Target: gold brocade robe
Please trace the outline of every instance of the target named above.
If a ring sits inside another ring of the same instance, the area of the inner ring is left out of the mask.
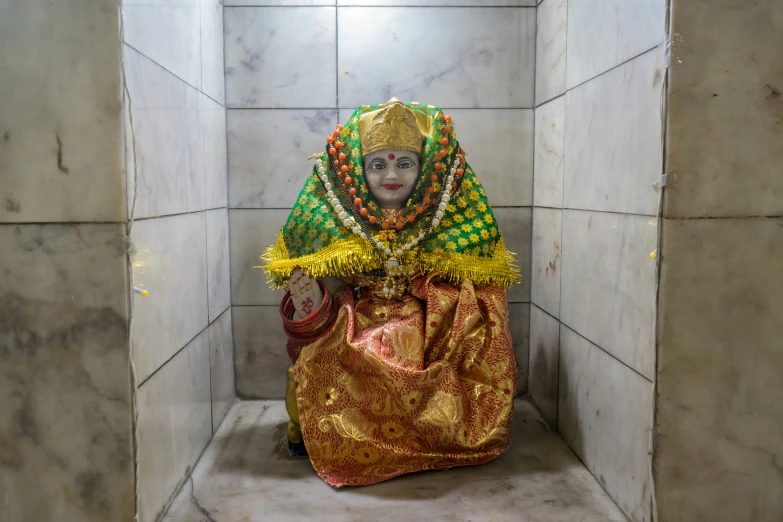
[[[476,289],[468,279],[458,289],[434,276],[414,278],[410,293],[397,301],[381,298],[378,285],[356,294],[346,285],[337,295],[338,316],[332,329],[315,343],[305,346],[295,366],[295,384],[300,423],[307,451],[318,475],[332,486],[368,485],[410,472],[484,463],[500,455],[507,446],[517,379],[504,289],[488,286]]]

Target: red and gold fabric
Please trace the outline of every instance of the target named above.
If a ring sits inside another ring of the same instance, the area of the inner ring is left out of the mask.
[[[505,291],[495,286],[476,287],[466,278],[458,287],[433,274],[414,277],[410,293],[394,301],[382,297],[377,280],[355,290],[346,285],[335,297],[337,317],[329,332],[303,348],[294,369],[298,418],[311,462],[320,477],[334,487],[372,484],[406,473],[484,463],[500,455],[507,446],[517,378],[509,327]]]

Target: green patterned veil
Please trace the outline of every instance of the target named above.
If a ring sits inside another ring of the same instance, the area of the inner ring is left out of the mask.
[[[466,277],[478,285],[489,284],[505,288],[522,280],[512,254],[507,251],[485,192],[475,173],[465,160],[451,119],[435,106],[393,100],[388,103],[357,108],[346,123],[329,135],[324,152],[313,157],[316,161],[292,210],[275,243],[267,248],[261,259],[272,284],[277,287],[284,284],[294,268],[299,267],[313,277],[332,276],[340,278],[369,273],[383,267],[387,258],[382,247],[403,254],[396,256],[404,267],[426,274],[434,271],[456,285]],[[363,167],[362,139],[366,134],[366,122],[395,104],[407,110],[421,131],[420,170],[416,184],[404,208],[399,211],[392,226],[368,189]],[[445,201],[437,196],[449,192]],[[440,210],[442,217],[435,219]],[[335,207],[335,197],[340,205]]]

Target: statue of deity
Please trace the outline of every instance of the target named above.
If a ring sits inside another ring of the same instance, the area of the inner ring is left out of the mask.
[[[327,137],[324,151],[312,157],[316,162],[277,240],[261,257],[273,285],[289,289],[279,306],[293,364],[288,370],[286,405],[289,415],[288,444],[294,454],[308,455],[317,474],[331,486],[374,484],[410,472],[484,463],[500,455],[507,446],[517,379],[506,301],[506,288],[522,279],[511,254],[507,251],[484,190],[456,138],[454,122],[437,107],[394,99],[384,104],[360,107]]]

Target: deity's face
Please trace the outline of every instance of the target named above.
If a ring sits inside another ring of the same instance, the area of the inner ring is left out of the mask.
[[[412,192],[418,178],[420,162],[419,156],[415,153],[403,150],[393,150],[387,149],[368,154],[364,158],[364,169],[369,189],[382,208],[387,209],[397,209],[402,208]]]

